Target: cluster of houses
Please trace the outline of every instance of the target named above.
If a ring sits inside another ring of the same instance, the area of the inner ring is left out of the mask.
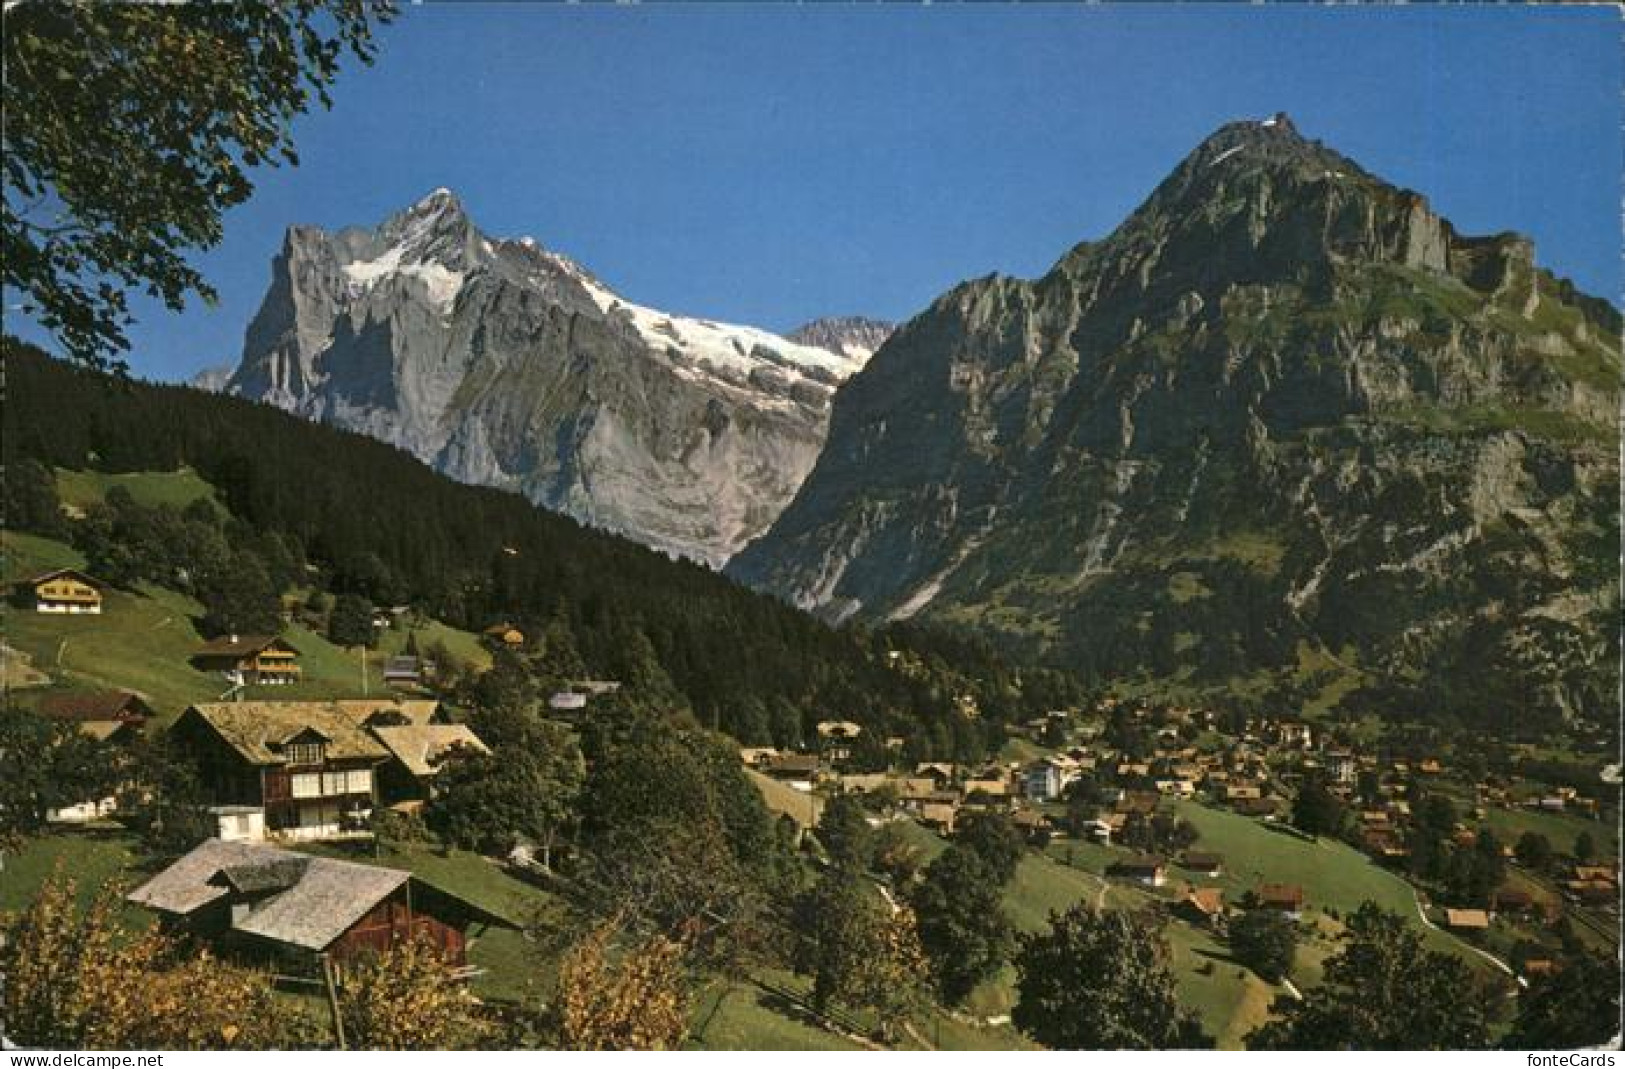
[[[379,700],[205,702],[188,707],[170,728],[172,742],[196,762],[217,823],[217,834],[131,892],[128,899],[157,913],[164,927],[202,938],[222,952],[269,962],[290,975],[333,978],[357,955],[413,939],[431,941],[454,967],[469,975],[467,953],[472,936],[492,925],[515,926],[511,919],[403,870],[296,852],[278,844],[365,836],[366,821],[379,805],[412,812],[429,797],[442,762],[457,750],[488,751],[467,725],[444,722],[435,700]],[[154,712],[137,696],[121,690],[47,696],[38,703],[40,714],[73,725],[90,736],[119,743],[138,738]],[[116,803],[108,797],[53,811],[55,820],[81,823],[110,815]]]

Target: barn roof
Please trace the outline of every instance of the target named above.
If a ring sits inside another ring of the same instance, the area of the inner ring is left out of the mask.
[[[480,753],[489,753],[489,748],[464,724],[410,724],[395,726],[377,726],[372,729],[375,736],[406,768],[414,777],[425,779],[433,777],[438,771],[438,761],[455,747],[468,747]]]
[[[149,719],[153,714],[151,708],[134,693],[117,689],[49,694],[41,698],[37,709],[41,714],[53,719],[75,721],[112,721],[124,718]]]
[[[298,701],[280,702],[279,701],[200,703],[187,709],[209,724],[219,736],[248,762],[255,765],[279,765],[285,760],[279,750],[281,744],[307,730],[318,732],[326,739],[327,756],[331,759],[387,759],[389,752],[333,702]]]
[[[232,928],[278,942],[318,951],[326,948],[374,907],[411,878],[409,872],[307,855],[262,844],[208,840],[130,894],[129,900],[161,912],[186,916],[234,891],[246,894],[274,892],[234,923]]]

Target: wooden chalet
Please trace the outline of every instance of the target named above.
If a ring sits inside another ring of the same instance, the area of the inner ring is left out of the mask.
[[[1188,851],[1182,857],[1181,866],[1187,870],[1211,877],[1218,877],[1223,873],[1224,861],[1222,855],[1216,853]]]
[[[98,614],[102,613],[104,583],[84,572],[76,569],[59,569],[35,576],[24,584],[36,612],[50,614]]]
[[[1224,925],[1226,914],[1223,889],[1216,887],[1191,887],[1178,907],[1187,917],[1196,923],[1211,929],[1221,929]]]
[[[137,694],[121,690],[104,690],[47,694],[40,698],[36,710],[40,716],[71,726],[85,736],[117,746],[132,745],[140,736],[146,723],[156,714]],[[107,818],[118,809],[117,790],[102,797],[90,797],[48,810],[46,820],[57,823],[80,824]]]
[[[1305,903],[1305,894],[1302,887],[1294,884],[1274,883],[1266,883],[1261,885],[1256,893],[1257,900],[1261,908],[1279,911],[1295,917],[1302,913]]]
[[[138,695],[122,689],[49,694],[39,699],[37,713],[46,718],[75,725],[82,733],[99,740],[120,743],[132,741],[141,733],[146,723],[156,715],[153,709]]]
[[[464,724],[407,724],[372,727],[372,734],[389,753],[390,757],[379,769],[379,793],[384,804],[427,801],[433,795],[433,783],[445,759],[458,752],[489,754],[489,748]]]
[[[1166,864],[1161,859],[1147,856],[1122,859],[1112,864],[1107,870],[1107,875],[1135,881],[1147,886],[1156,887],[1162,886],[1166,879]]]
[[[184,711],[170,730],[171,738],[196,761],[211,804],[219,806],[257,806],[265,811],[265,830],[270,836],[298,840],[334,838],[363,832],[377,800],[376,768],[392,758],[389,751],[335,702],[238,702],[195,704]]]
[[[345,962],[363,953],[385,951],[407,939],[426,939],[440,949],[455,967],[466,968],[471,929],[494,925],[512,926],[507,920],[399,870],[298,853],[264,844],[211,839],[200,845],[127,896],[128,900],[159,913],[165,928],[184,931],[223,950],[250,958],[269,958],[282,966],[314,974],[331,965],[341,970]]]
[[[299,651],[289,642],[277,636],[249,636],[229,635],[206,642],[193,656],[192,661],[201,670],[219,673],[243,684],[273,685],[299,682],[302,670],[298,663]]]

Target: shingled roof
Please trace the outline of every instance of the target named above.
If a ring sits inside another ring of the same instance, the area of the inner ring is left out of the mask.
[[[362,759],[387,760],[389,752],[334,702],[299,701],[201,703],[189,707],[182,717],[196,714],[248,762],[255,765],[281,765],[285,760],[280,751],[281,745],[306,730],[314,730],[326,740],[326,752],[329,759]]]
[[[49,694],[41,698],[38,707],[40,714],[53,719],[72,721],[114,721],[124,719],[147,719],[153,716],[153,710],[137,695],[129,691],[117,689]]]
[[[438,712],[439,702],[433,699],[411,699],[379,698],[375,699],[340,699],[330,703],[359,725],[365,725],[376,718],[380,720],[391,718],[387,714],[395,714],[406,723],[414,725],[428,725]]]
[[[231,893],[233,888],[242,893],[274,892],[232,923],[233,929],[281,943],[316,951],[324,950],[373,908],[411,878],[409,872],[302,854],[262,844],[208,840],[130,894],[128,900],[164,913],[187,915]]]
[[[457,747],[468,747],[480,753],[489,753],[488,747],[464,724],[409,724],[394,726],[377,726],[372,729],[374,735],[406,768],[413,776],[422,779],[432,778],[438,771],[438,762],[451,750]]]

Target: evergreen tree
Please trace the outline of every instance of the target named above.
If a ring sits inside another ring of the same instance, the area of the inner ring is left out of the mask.
[[[796,967],[813,978],[812,1002],[816,1013],[825,1014],[832,1005],[873,1009],[880,1018],[882,1035],[889,1039],[894,1028],[917,1004],[926,981],[926,967],[912,914],[906,907],[892,908],[867,881],[850,868],[832,867],[796,904],[796,928],[799,938]]]
[[[328,621],[327,636],[332,643],[341,647],[374,646],[377,636],[373,621],[373,608],[366,598],[356,594],[346,593],[337,596]]]
[[[1295,827],[1312,835],[1322,835],[1335,836],[1341,832],[1345,814],[1343,805],[1321,776],[1305,777],[1294,799],[1292,810],[1292,821]]]

